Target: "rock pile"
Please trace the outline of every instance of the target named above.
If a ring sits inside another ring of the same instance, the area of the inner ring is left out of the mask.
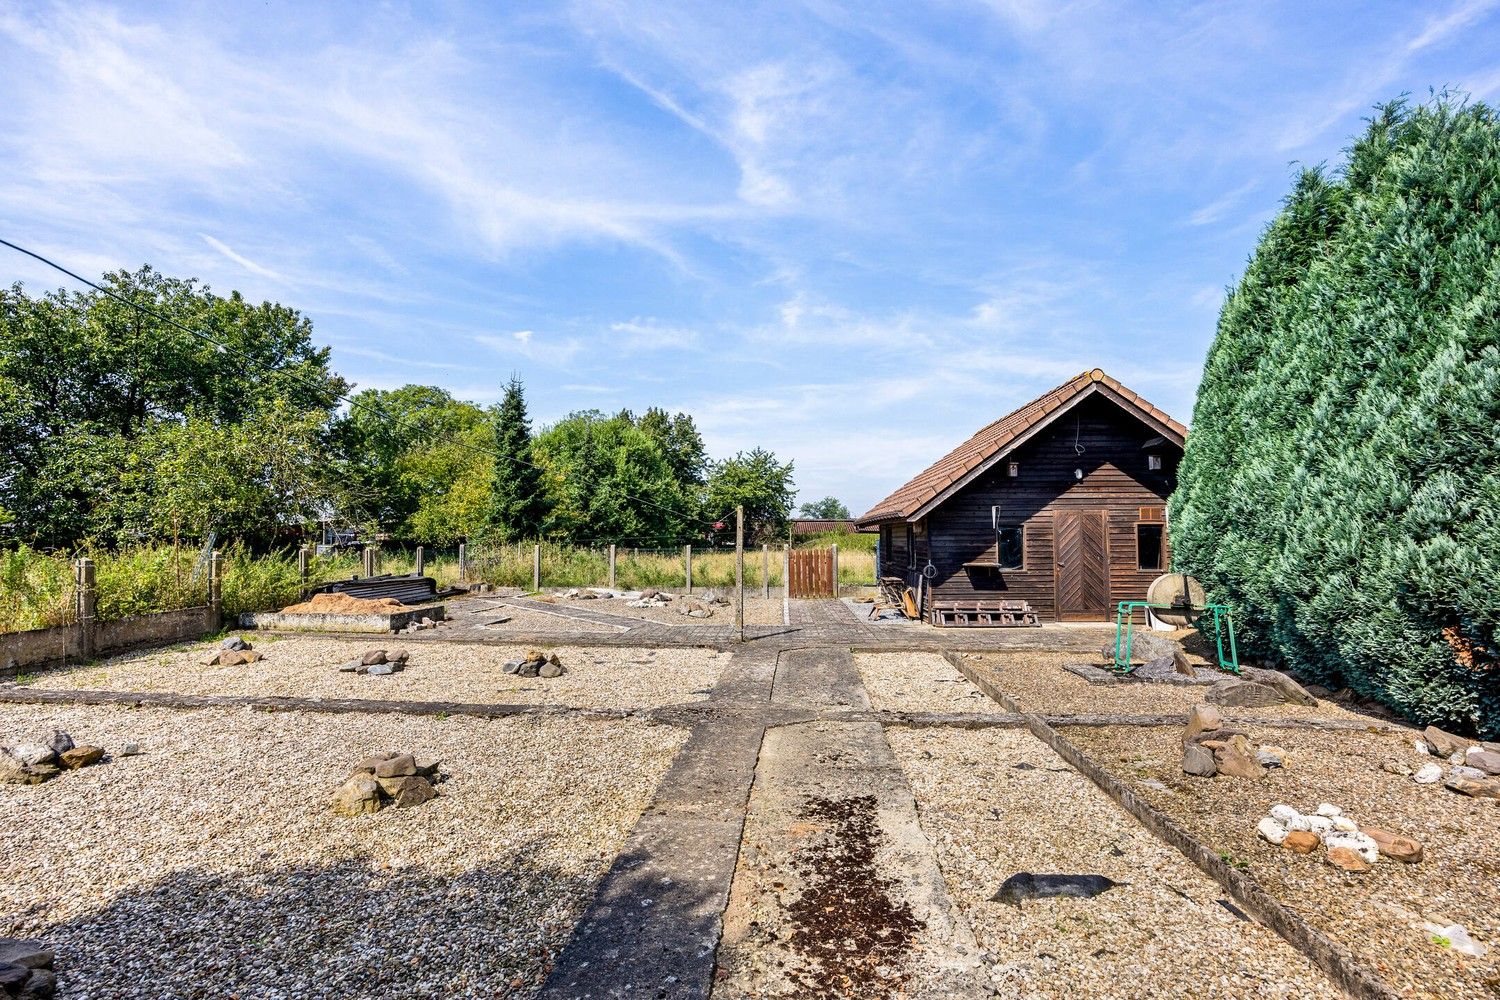
[[[226,666],[248,664],[260,661],[263,657],[261,653],[254,650],[249,642],[238,635],[223,640],[216,649],[204,657],[200,662],[205,666],[221,665]]]
[[[365,758],[356,764],[348,777],[335,794],[331,808],[336,815],[355,816],[377,812],[388,805],[405,808],[421,805],[438,796],[434,785],[442,780],[437,761],[417,761],[412,755],[393,752],[381,752]]]
[[[403,671],[409,659],[409,652],[402,650],[371,649],[364,652],[360,657],[340,665],[338,671],[381,676]]]
[[[52,951],[33,941],[0,937],[0,996],[20,998],[24,1000],[47,1000],[55,995],[56,981],[53,970],[54,956]]]
[[[502,666],[505,673],[517,676],[532,678],[539,677],[548,679],[558,677],[566,673],[566,669],[561,663],[556,653],[548,655],[536,650],[529,650],[524,659],[508,661]]]
[[[1183,751],[1182,769],[1186,774],[1209,778],[1219,775],[1238,778],[1257,779],[1262,777],[1267,769],[1283,767],[1286,752],[1279,747],[1268,746],[1254,747],[1245,732],[1225,728],[1218,710],[1213,705],[1195,705],[1189,714],[1182,739]]]
[[[1442,781],[1448,790],[1475,797],[1500,799],[1500,744],[1473,741],[1447,732],[1431,725],[1413,745],[1418,755],[1436,758],[1421,765],[1412,776],[1417,784],[1435,784]]]
[[[434,619],[428,616],[424,616],[418,621],[412,623],[400,629],[395,630],[398,634],[402,632],[420,631],[436,629],[441,624],[445,624],[447,619]]]
[[[1363,826],[1344,814],[1342,808],[1329,803],[1320,803],[1314,812],[1305,815],[1289,805],[1276,805],[1257,825],[1257,834],[1267,842],[1298,854],[1310,854],[1323,846],[1327,863],[1344,871],[1356,873],[1366,872],[1382,858],[1409,864],[1420,863],[1423,855],[1422,845],[1414,839],[1374,827]]]
[[[640,592],[639,596],[627,602],[627,607],[642,608],[665,607],[672,601],[672,595],[653,588],[648,588]]]
[[[105,751],[96,745],[77,745],[69,733],[55,729],[50,740],[23,741],[11,746],[0,747],[0,783],[13,784],[40,784],[57,776],[65,770],[74,770],[99,763],[105,759]],[[133,743],[126,749],[140,752]]]

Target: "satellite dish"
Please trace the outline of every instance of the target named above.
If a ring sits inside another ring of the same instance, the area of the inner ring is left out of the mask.
[[[1206,595],[1201,583],[1194,578],[1185,574],[1165,574],[1154,580],[1148,588],[1146,598],[1153,607],[1151,614],[1161,622],[1181,628],[1190,625],[1199,617],[1206,602]]]

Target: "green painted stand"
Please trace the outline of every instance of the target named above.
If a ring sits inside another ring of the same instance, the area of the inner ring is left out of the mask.
[[[1113,669],[1116,674],[1128,674],[1135,669],[1131,662],[1131,652],[1133,640],[1133,617],[1135,611],[1147,609],[1169,611],[1182,611],[1179,606],[1154,604],[1144,601],[1121,601],[1117,608],[1117,628]],[[1209,604],[1198,610],[1213,613],[1219,670],[1239,675],[1241,672],[1238,657],[1232,617],[1227,606],[1220,604]],[[1229,658],[1225,659],[1224,642],[1224,633],[1227,629],[1229,644]]]

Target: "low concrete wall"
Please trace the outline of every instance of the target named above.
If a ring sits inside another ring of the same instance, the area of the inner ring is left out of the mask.
[[[76,624],[45,629],[0,634],[0,680],[14,680],[19,673],[60,667],[70,661],[79,662],[101,654],[116,652],[138,646],[167,643],[200,638],[216,630],[215,613],[212,607],[205,606],[130,617],[111,621],[94,622],[91,644],[83,626]]]
[[[329,614],[307,613],[287,614],[279,612],[246,612],[240,616],[240,626],[245,629],[347,633],[368,633],[393,632],[419,622],[425,617],[436,621],[445,620],[445,605],[430,605],[388,614]]]

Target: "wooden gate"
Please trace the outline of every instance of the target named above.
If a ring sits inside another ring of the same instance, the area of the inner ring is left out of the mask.
[[[792,549],[789,553],[789,595],[794,598],[835,598],[833,550],[829,549]]]
[[[1056,518],[1055,553],[1055,579],[1057,615],[1059,620],[1107,620],[1109,589],[1107,536],[1105,511],[1060,511]]]

